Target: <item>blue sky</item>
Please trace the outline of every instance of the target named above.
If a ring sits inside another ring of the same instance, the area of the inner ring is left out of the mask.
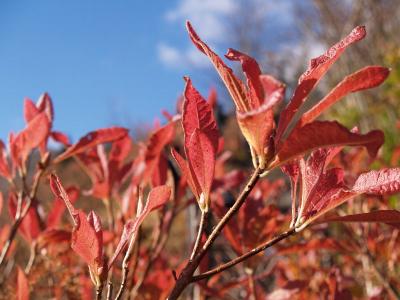
[[[183,89],[182,75],[190,75],[201,91],[206,92],[205,83],[209,83],[201,69],[210,65],[190,43],[184,28],[184,19],[191,19],[203,38],[212,43],[222,39],[230,40],[224,31],[221,17],[234,13],[238,4],[233,0],[214,0],[122,1],[104,1],[56,0],[22,1],[2,0],[0,7],[0,138],[5,141],[10,130],[17,131],[23,128],[23,98],[28,97],[35,100],[45,91],[49,92],[55,104],[55,129],[66,132],[75,140],[90,130],[112,125],[135,126],[145,123],[151,124],[163,108],[173,111],[176,99]]]

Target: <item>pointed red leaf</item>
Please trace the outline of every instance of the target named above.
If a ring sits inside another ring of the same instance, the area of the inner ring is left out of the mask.
[[[189,186],[196,198],[200,198],[201,190],[197,183],[193,180],[192,175],[187,162],[174,148],[171,148],[171,153],[181,171],[182,175],[182,178],[187,182]]]
[[[67,193],[61,183],[59,179],[55,174],[51,174],[50,179],[50,186],[56,197],[64,201],[74,222],[74,228],[72,234],[71,247],[89,266],[95,275],[99,276],[103,271],[103,234],[100,219],[92,210],[86,218],[85,213],[74,208]]]
[[[152,178],[159,161],[159,157],[169,143],[171,143],[175,135],[175,120],[169,123],[155,131],[150,137],[149,141],[144,152],[144,162],[140,162],[141,166],[141,173],[136,176],[142,176],[142,182],[145,183],[150,182]],[[138,159],[143,159],[143,158],[138,157]]]
[[[366,147],[371,157],[375,157],[378,150],[385,140],[382,132],[378,130],[371,131],[365,135],[354,133],[335,121],[315,121],[300,128],[296,128],[285,141],[277,152],[277,159],[272,164],[272,166],[276,166],[286,162],[314,149],[335,146],[342,146],[346,145],[351,146],[362,146]]]
[[[299,79],[299,84],[294,93],[291,100],[287,106],[282,112],[280,118],[276,136],[276,141],[279,143],[294,116],[309,94],[315,86],[328,70],[341,55],[348,46],[364,38],[366,34],[365,27],[359,26],[354,28],[351,33],[338,43],[331,47],[327,52],[320,56],[311,60],[308,68]]]
[[[246,95],[245,88],[243,84],[233,73],[232,69],[229,68],[216,53],[215,53],[203,42],[194,30],[190,22],[187,22],[186,25],[190,37],[195,46],[203,53],[208,56],[221,78],[228,90],[238,110],[245,111],[248,106],[246,99]]]
[[[29,300],[29,285],[28,280],[23,270],[19,267],[18,266],[17,281],[17,300]]]
[[[98,217],[92,211],[87,218],[85,213],[81,211],[77,211],[77,213],[75,216],[76,225],[72,233],[71,243],[71,247],[92,269],[96,274],[100,274],[102,271],[103,260],[103,255],[102,234],[101,225]]]
[[[171,193],[171,188],[165,185],[153,188],[149,193],[145,207],[143,209],[137,217],[133,220],[129,220],[125,225],[122,233],[121,238],[113,255],[108,264],[108,270],[112,266],[118,256],[121,252],[127,245],[132,236],[137,234],[137,231],[142,223],[150,212],[159,208],[167,202],[170,197]]]
[[[24,101],[24,118],[26,123],[29,123],[33,118],[37,116],[40,112],[39,110],[31,99],[27,98]]]
[[[390,72],[389,69],[383,67],[377,66],[368,66],[346,77],[327,95],[316,105],[302,116],[298,122],[296,126],[301,127],[310,122],[314,120],[324,111],[337,102],[342,98],[348,94],[378,86],[386,79]]]
[[[190,139],[189,148],[186,150],[188,158],[190,170],[201,189],[201,191],[204,197],[205,203],[199,203],[202,208],[207,207],[212,184],[214,178],[215,162],[215,157],[216,153],[214,148],[207,136],[199,129],[195,129]],[[200,199],[196,199],[201,201],[201,196]]]
[[[63,153],[56,158],[54,162],[57,163],[70,157],[81,153],[97,145],[118,140],[125,137],[128,133],[127,129],[119,127],[109,127],[111,128],[100,129],[93,131],[89,133],[83,137],[75,144],[70,147]]]
[[[189,148],[190,138],[195,130],[196,129],[200,129],[208,138],[211,142],[215,153],[218,148],[218,142],[219,136],[217,126],[212,109],[210,105],[200,94],[193,86],[191,81],[189,78],[185,78],[186,84],[184,93],[184,97],[182,119],[182,125],[184,130],[185,136],[185,149]]]
[[[54,119],[54,110],[52,101],[50,95],[47,93],[45,93],[41,95],[37,103],[37,106],[40,112],[45,112],[51,124],[53,124],[52,123]]]
[[[23,130],[14,137],[13,136],[12,140],[10,144],[11,152],[11,156],[15,164],[20,167],[24,166],[26,160],[33,149],[37,147],[46,139],[49,134],[50,127],[48,118],[45,113],[40,113],[29,122],[24,130]]]
[[[63,201],[63,199],[59,197],[56,197],[53,204],[51,209],[47,216],[46,225],[46,229],[51,229],[57,227],[59,224],[62,216],[65,210],[66,206]],[[79,196],[79,189],[75,187],[69,187],[66,191],[68,197],[71,204],[75,203]]]
[[[55,174],[51,174],[50,177],[50,186],[52,191],[56,197],[60,200],[64,201],[65,204],[74,223],[76,226],[75,217],[78,213],[77,211],[72,204],[67,193],[61,183],[59,179]]]
[[[357,179],[353,186],[352,190],[358,193],[363,193],[380,195],[384,195],[396,193],[400,192],[400,168],[391,168],[374,171],[370,171],[366,173],[361,174]]]

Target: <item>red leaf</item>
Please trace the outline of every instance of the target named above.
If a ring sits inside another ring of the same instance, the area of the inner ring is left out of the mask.
[[[146,204],[144,208],[134,220],[129,220],[125,225],[122,234],[121,238],[112,258],[110,260],[108,264],[108,270],[112,266],[115,260],[121,252],[127,245],[132,236],[136,235],[137,231],[142,223],[149,213],[156,209],[157,209],[164,205],[170,197],[171,193],[171,188],[165,185],[153,188],[149,193]]]
[[[54,113],[53,104],[50,95],[47,93],[45,93],[41,95],[37,103],[37,106],[40,112],[45,112],[48,117],[49,120],[51,124],[52,123],[54,119]]]
[[[289,124],[300,107],[304,102],[311,91],[328,70],[341,55],[348,46],[364,38],[366,34],[365,27],[359,26],[354,28],[351,33],[338,43],[331,47],[327,52],[320,56],[311,60],[308,68],[305,73],[303,73],[299,79],[299,83],[287,107],[282,111],[277,129],[276,140],[279,143]]]
[[[327,217],[320,221],[321,223],[324,222],[378,222],[383,223],[394,226],[400,229],[400,212],[396,210],[377,210],[379,211],[374,211],[366,213],[356,214],[343,216]]]
[[[315,121],[302,127],[295,129],[285,141],[277,152],[277,158],[272,164],[272,166],[276,166],[302,155],[311,150],[319,148],[334,146],[342,146],[346,145],[351,146],[362,146],[366,147],[371,157],[375,157],[378,150],[385,140],[382,132],[378,130],[371,131],[364,135],[354,133],[335,121]]]
[[[143,183],[150,182],[153,176],[155,170],[159,162],[159,157],[164,150],[167,145],[172,141],[175,135],[175,121],[173,121],[160,128],[153,133],[150,138],[144,153],[144,157],[145,169],[142,161],[136,161],[135,160],[135,165],[139,163],[143,166],[139,169],[141,169],[141,174],[135,175],[134,179],[140,175],[142,178]],[[138,159],[142,160],[143,158],[138,157]]]
[[[14,137],[13,136],[12,140],[10,144],[11,154],[13,161],[18,167],[23,167],[28,157],[32,150],[40,145],[46,139],[49,134],[50,127],[48,118],[45,113],[40,113],[35,117],[27,124],[26,128]]]
[[[17,285],[17,299],[20,300],[29,300],[29,285],[28,280],[23,270],[19,267],[18,266]]]
[[[363,193],[379,195],[398,193],[400,190],[400,168],[391,168],[389,169],[384,169],[376,171],[372,171],[365,173],[361,174],[357,179],[352,189],[354,191],[358,193]]]
[[[189,167],[195,181],[197,181],[198,185],[200,188],[204,199],[201,198],[197,199],[201,208],[203,209],[207,209],[209,200],[209,196],[211,189],[212,183],[214,178],[215,162],[215,158],[216,154],[215,149],[206,135],[199,129],[195,129],[190,139],[189,146],[186,150],[189,163]]]
[[[4,143],[0,139],[0,175],[7,179],[7,180],[11,180],[12,177],[11,172],[9,165],[6,151]]]
[[[248,100],[250,108],[257,108],[262,105],[264,96],[263,86],[260,80],[261,71],[257,62],[251,57],[247,55],[236,50],[230,48],[225,56],[227,58],[234,61],[240,61],[241,65],[242,65],[242,69],[247,79],[248,93],[247,102]]]
[[[171,148],[171,153],[173,157],[177,163],[179,168],[180,168],[182,174],[182,178],[188,183],[190,188],[191,188],[192,192],[196,197],[197,198],[199,198],[201,193],[201,189],[200,188],[194,180],[193,181],[192,175],[187,162],[175,149]]]
[[[24,118],[26,123],[29,123],[33,118],[37,116],[40,112],[39,110],[31,99],[27,98],[24,101]]]
[[[50,186],[56,197],[62,199],[65,203],[74,222],[74,228],[72,234],[71,247],[89,266],[95,275],[99,276],[103,271],[103,234],[100,219],[93,211],[89,213],[88,217],[81,211],[74,208],[67,193],[61,183],[59,179],[55,174],[51,174],[50,181]]]
[[[218,148],[218,142],[219,136],[217,127],[216,123],[211,106],[199,93],[193,86],[189,78],[185,78],[186,84],[184,95],[183,111],[182,118],[182,125],[184,130],[185,136],[185,149],[188,149],[191,137],[195,129],[200,129],[207,137],[211,142],[215,153]]]
[[[39,217],[37,211],[36,203],[33,203],[29,209],[27,213],[23,219],[19,227],[19,231],[26,241],[30,243],[38,237],[41,231]],[[16,213],[17,209],[17,197],[15,193],[9,193],[8,199],[8,203],[9,213],[12,219],[15,220]]]
[[[296,126],[301,127],[317,118],[321,113],[337,102],[343,97],[351,93],[375,87],[380,85],[386,79],[390,72],[390,70],[386,68],[378,66],[368,66],[346,77],[326,96],[316,105],[302,116]]]
[[[62,242],[68,242],[68,244],[71,240],[71,232],[65,230],[51,229],[46,229],[46,231],[42,232],[38,239],[38,247],[41,248],[47,247],[49,245],[57,245]]]
[[[266,150],[269,140],[275,126],[274,119],[274,115],[272,109],[264,105],[258,109],[243,113],[239,112],[236,114],[238,123],[242,132],[248,143],[255,151],[259,159],[261,164],[263,164],[265,160]]]
[[[168,161],[164,154],[162,152],[159,157],[158,162],[153,173],[152,180],[152,186],[158,186],[166,184],[167,180],[168,166]]]
[[[59,179],[55,174],[51,174],[50,177],[50,185],[51,189],[54,194],[58,199],[55,201],[60,200],[64,201],[65,204],[69,212],[71,217],[73,220],[76,226],[75,217],[78,213],[72,204],[67,193],[61,183]]]
[[[115,141],[125,137],[128,133],[127,129],[119,127],[112,127],[110,128],[100,129],[93,131],[89,133],[83,137],[75,144],[70,147],[62,154],[57,157],[54,162],[57,163],[70,157],[81,153],[97,145],[104,143]]]
[[[61,132],[57,131],[52,131],[50,135],[54,141],[58,142],[62,144],[66,147],[69,147],[71,145],[68,136]]]
[[[208,56],[223,81],[229,92],[238,110],[244,111],[248,108],[248,104],[246,100],[246,95],[245,88],[242,82],[234,75],[232,70],[222,61],[220,57],[209,48],[200,38],[194,30],[189,21],[186,24],[189,35],[192,41],[197,48],[206,55]]]
[[[59,197],[56,197],[53,204],[51,209],[47,216],[46,226],[48,230],[57,227],[59,224],[66,207],[64,203],[62,201],[64,200]],[[79,195],[79,189],[75,187],[69,187],[66,191],[67,194],[69,199],[72,204],[78,199]]]
[[[102,231],[100,221],[97,215],[92,211],[87,218],[85,214],[81,211],[77,211],[77,214],[74,216],[76,224],[72,233],[71,244],[71,248],[98,274],[102,274],[103,258]]]

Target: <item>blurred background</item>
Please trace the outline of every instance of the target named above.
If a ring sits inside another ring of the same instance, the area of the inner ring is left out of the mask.
[[[48,0],[36,1],[5,1],[0,2],[0,138],[4,141],[10,131],[18,131],[24,127],[22,109],[25,96],[35,100],[45,91],[49,92],[55,104],[55,128],[68,133],[74,141],[90,130],[117,124],[131,128],[134,136],[141,138],[164,108],[174,113],[177,99],[181,94],[184,86],[182,76],[191,76],[195,84],[205,96],[211,87],[217,87],[222,113],[229,114],[232,104],[210,63],[190,42],[185,29],[185,20],[190,20],[203,39],[221,55],[230,47],[239,49],[258,59],[264,72],[272,74],[288,84],[287,99],[310,58],[320,54],[359,24],[367,25],[367,38],[347,51],[322,82],[309,101],[316,101],[345,76],[368,64],[377,64],[391,67],[393,72],[383,87],[351,96],[330,110],[330,117],[337,118],[349,127],[360,126],[362,131],[374,128],[383,128],[387,137],[385,154],[392,149],[394,142],[395,122],[399,119],[400,37],[398,33],[400,9],[397,0],[335,0],[331,1],[307,0],[298,1],[290,0],[275,1],[261,0],[214,0],[128,1],[61,1]]]

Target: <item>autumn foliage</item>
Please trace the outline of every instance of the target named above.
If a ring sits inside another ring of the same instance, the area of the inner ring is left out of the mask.
[[[385,140],[380,129],[362,133],[355,127],[350,130],[336,121],[317,120],[326,110],[349,94],[380,86],[390,74],[389,69],[381,66],[367,66],[347,76],[315,105],[305,112],[302,108],[311,92],[345,50],[365,38],[366,30],[363,26],[355,27],[349,34],[319,57],[312,59],[307,70],[301,75],[290,99],[285,103],[285,84],[268,74],[263,74],[256,60],[239,50],[229,49],[224,58],[240,64],[244,76],[239,76],[205,43],[188,21],[187,29],[194,46],[209,59],[224,83],[235,106],[235,117],[241,132],[249,147],[249,162],[246,167],[236,168],[230,161],[232,153],[224,149],[224,126],[216,116],[216,92],[204,99],[188,76],[184,78],[183,98],[176,113],[164,113],[166,121],[163,125],[157,124],[146,141],[134,142],[125,128],[113,127],[94,130],[72,144],[66,134],[53,129],[54,113],[53,103],[47,92],[35,103],[27,98],[24,103],[25,130],[9,136],[8,145],[0,141],[0,174],[6,184],[0,199],[0,210],[9,216],[0,229],[0,282],[2,293],[21,299],[176,299],[181,296],[193,299],[372,299],[400,299],[399,243],[400,211],[396,210],[400,184],[399,151],[395,150],[390,166],[380,159],[379,151]],[[59,143],[63,149],[60,153],[48,148],[49,140]],[[67,169],[79,174],[79,179],[69,175]]]

